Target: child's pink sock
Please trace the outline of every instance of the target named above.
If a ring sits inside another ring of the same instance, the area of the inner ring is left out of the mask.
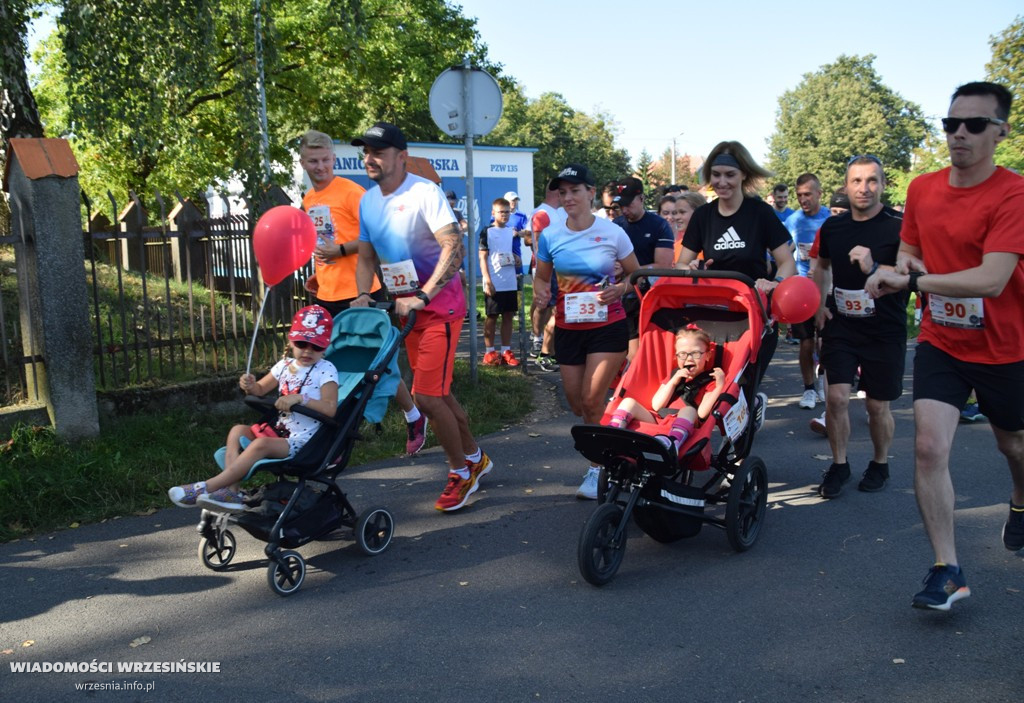
[[[616,409],[613,413],[611,420],[609,422],[609,426],[619,428],[623,428],[627,426],[633,417],[630,412],[619,409]]]
[[[669,435],[675,445],[677,452],[694,430],[694,423],[687,419],[678,417],[673,423],[670,430]]]

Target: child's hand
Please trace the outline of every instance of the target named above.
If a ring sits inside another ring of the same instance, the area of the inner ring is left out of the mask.
[[[715,367],[712,372],[713,377],[715,382],[715,388],[720,391],[725,388],[725,375],[723,369],[720,367]]]
[[[258,390],[257,385],[257,381],[254,375],[250,374],[243,374],[239,380],[239,386],[247,395],[252,395],[254,390]]]
[[[293,406],[302,404],[303,396],[299,394],[291,394],[278,397],[275,403],[275,408],[279,411],[285,412],[289,411]]]

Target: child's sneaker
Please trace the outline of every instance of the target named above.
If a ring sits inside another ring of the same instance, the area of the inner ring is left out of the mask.
[[[425,445],[426,441],[427,419],[425,415],[421,413],[420,417],[417,421],[407,423],[407,435],[406,454],[410,456],[416,455]]]
[[[240,512],[245,510],[245,505],[243,497],[241,493],[226,487],[217,490],[210,493],[206,493],[199,497],[197,501],[199,505],[208,509],[220,511],[235,512]]]
[[[488,366],[501,366],[501,357],[496,350],[493,350],[485,353],[483,357],[482,364]]]
[[[944,564],[935,564],[923,581],[925,588],[914,596],[912,604],[915,608],[925,608],[948,611],[952,603],[970,596],[970,591],[961,568],[948,566]]]
[[[507,349],[501,353],[501,358],[503,363],[508,366],[513,367],[518,367],[520,364],[519,360],[517,359],[511,349]]]
[[[196,507],[198,497],[206,494],[206,482],[197,482],[192,484],[186,484],[174,487],[168,490],[168,497],[174,504],[180,507]]]

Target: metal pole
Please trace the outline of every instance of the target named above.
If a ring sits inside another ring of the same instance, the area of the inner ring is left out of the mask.
[[[472,117],[471,72],[470,60],[467,55],[463,65],[463,120],[465,132],[465,157],[467,209],[470,248],[465,254],[468,285],[469,348],[471,381],[475,384],[477,380],[477,361],[478,353],[476,307],[477,275],[478,256],[475,255],[479,248],[478,227],[475,216],[475,203],[473,173],[473,139],[475,126],[471,122]]]
[[[672,140],[671,157],[671,176],[670,185],[675,184],[676,182],[676,140],[674,136]]]
[[[261,0],[254,0],[255,44],[255,55],[257,66],[257,84],[259,101],[260,135],[261,153],[264,165],[263,184],[269,184],[271,171],[269,152],[269,146],[268,123],[266,103],[265,75],[263,57],[261,19]]]

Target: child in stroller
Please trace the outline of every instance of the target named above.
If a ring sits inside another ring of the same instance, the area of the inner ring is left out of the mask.
[[[655,435],[657,439],[675,456],[697,426],[705,422],[725,388],[725,373],[721,367],[707,368],[712,364],[711,350],[712,342],[709,334],[693,323],[676,332],[675,343],[675,356],[677,367],[658,389],[651,400],[651,410],[646,409],[641,402],[632,397],[624,397],[614,411],[608,426],[626,429],[634,419],[641,423],[655,423],[659,420],[654,416],[681,397],[684,403],[671,425],[668,435]]]
[[[323,357],[331,338],[333,323],[330,313],[318,304],[301,308],[296,314],[288,336],[291,354],[278,361],[262,379],[258,380],[251,374],[243,375],[239,381],[240,388],[248,395],[264,396],[276,386],[281,394],[274,404],[279,413],[277,424],[235,425],[228,434],[224,470],[219,474],[206,480],[174,487],[167,492],[170,500],[180,507],[202,507],[238,512],[246,508],[238,486],[256,463],[263,459],[286,459],[292,457],[314,434],[321,423],[311,417],[290,411],[293,406],[301,404],[328,417],[334,417],[338,402],[338,372],[334,365]],[[243,450],[242,438],[249,441]]]

